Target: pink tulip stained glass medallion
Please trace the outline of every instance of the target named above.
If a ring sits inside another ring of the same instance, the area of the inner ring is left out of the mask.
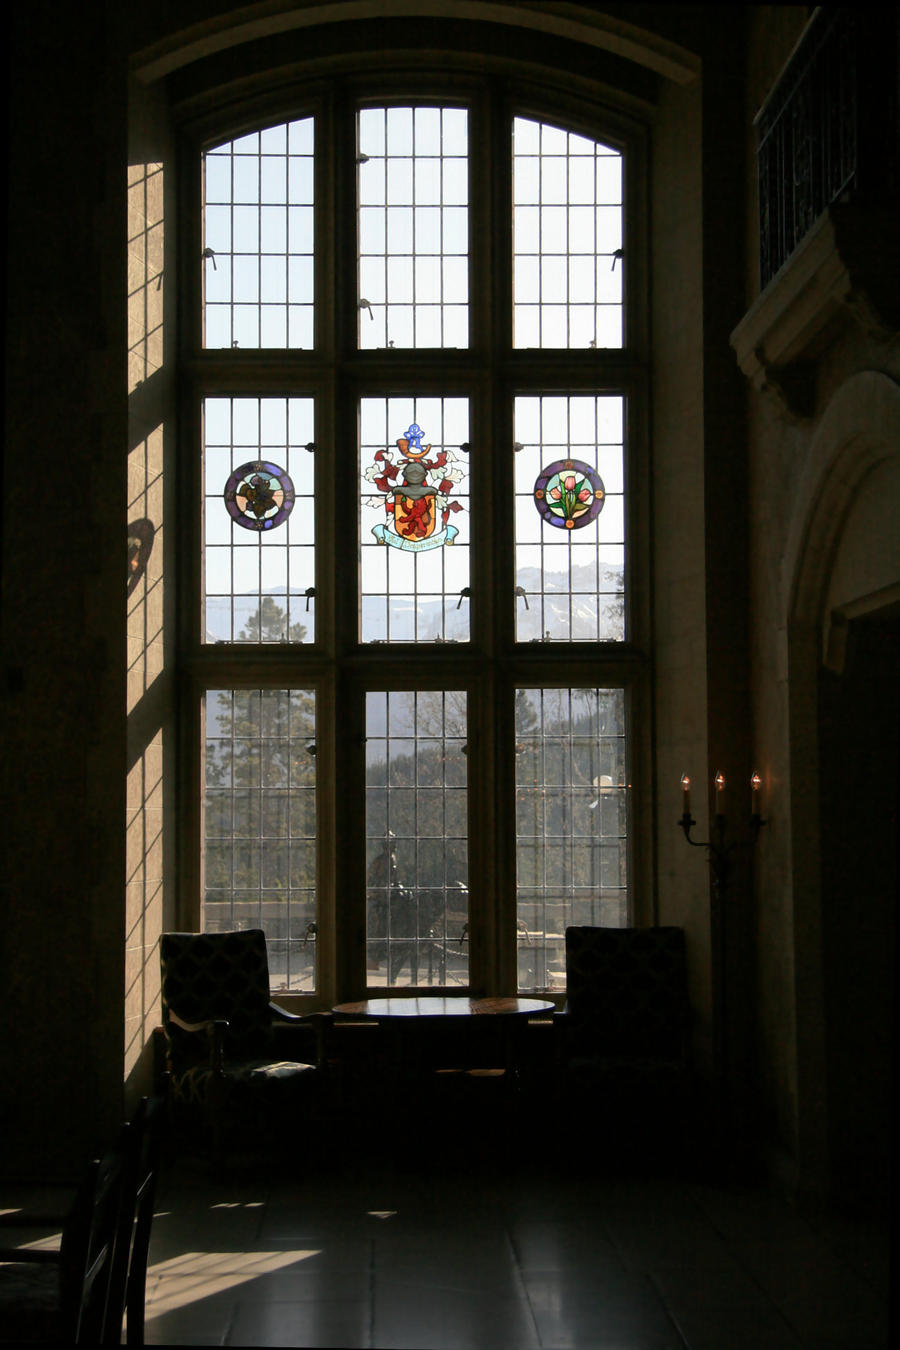
[[[262,461],[251,461],[241,466],[230,475],[224,491],[224,502],[233,521],[244,528],[257,531],[266,531],[276,528],[285,521],[293,508],[295,500],[294,484],[286,471],[274,463]]]
[[[542,469],[535,483],[534,500],[539,513],[544,521],[558,528],[570,530],[582,528],[595,520],[604,505],[605,491],[602,480],[596,470],[582,461],[566,459],[554,461]]]

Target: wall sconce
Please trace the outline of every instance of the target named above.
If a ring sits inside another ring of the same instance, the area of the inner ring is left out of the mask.
[[[761,827],[767,823],[762,817],[760,811],[761,778],[755,771],[750,780],[751,793],[749,831],[746,839],[727,842],[726,781],[724,774],[720,770],[715,777],[715,813],[710,840],[698,841],[691,838],[690,832],[696,821],[691,817],[690,804],[691,779],[686,772],[681,778],[682,798],[682,813],[679,824],[689,845],[707,849],[716,894],[720,896],[725,891],[730,865],[730,854],[741,844],[752,846],[756,843]]]

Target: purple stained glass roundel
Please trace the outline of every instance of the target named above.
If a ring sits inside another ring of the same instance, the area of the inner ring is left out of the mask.
[[[596,470],[582,461],[567,459],[552,462],[543,469],[536,480],[533,494],[536,506],[543,520],[556,527],[569,530],[582,528],[594,520],[602,509],[606,497],[602,480]]]
[[[284,522],[294,506],[295,494],[293,482],[285,470],[272,462],[252,461],[239,467],[230,475],[223,494],[227,510],[234,521],[245,528],[257,531],[266,531],[276,528]]]

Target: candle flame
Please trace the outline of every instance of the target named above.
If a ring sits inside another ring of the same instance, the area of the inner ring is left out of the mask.
[[[724,790],[726,781],[723,774],[720,770],[715,777],[715,783],[716,789],[720,792]]]
[[[761,779],[758,773],[754,772],[751,778],[751,790],[755,792],[759,791],[761,784]]]
[[[689,789],[691,785],[691,781],[690,776],[686,773],[684,773],[681,778],[681,784],[684,790]]]

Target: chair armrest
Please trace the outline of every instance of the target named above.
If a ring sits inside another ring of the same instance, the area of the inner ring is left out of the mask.
[[[210,1067],[217,1071],[221,1071],[224,1064],[224,1037],[230,1023],[224,1019],[210,1019],[198,1022],[190,1022],[182,1018],[169,1007],[168,1015],[171,1022],[184,1032],[195,1034],[206,1034],[209,1042],[210,1056]]]
[[[312,1034],[315,1040],[315,1064],[320,1068],[325,1061],[325,1028],[331,1021],[331,1014],[326,1012],[318,1012],[307,1014],[292,1014],[271,1001],[269,1005],[276,1032],[292,1030],[306,1031]]]
[[[191,1022],[181,1018],[174,1010],[168,1009],[169,1020],[185,1032],[200,1034],[204,1032],[208,1034],[216,1029],[221,1028],[223,1032],[228,1028],[229,1024],[227,1020],[219,1019],[209,1019],[197,1022]]]

